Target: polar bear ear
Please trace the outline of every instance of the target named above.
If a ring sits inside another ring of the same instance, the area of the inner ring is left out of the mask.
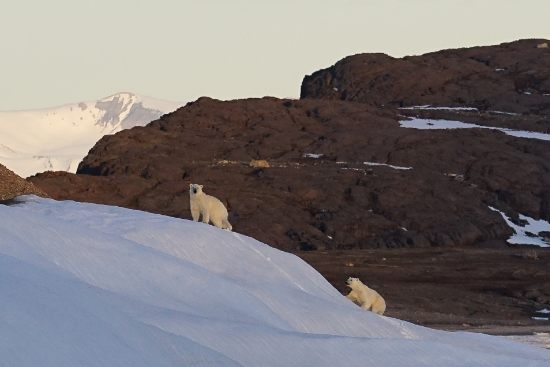
[[[199,185],[199,186],[202,190],[203,186],[203,185]]]
[[[193,188],[194,184],[190,183],[190,188]]]

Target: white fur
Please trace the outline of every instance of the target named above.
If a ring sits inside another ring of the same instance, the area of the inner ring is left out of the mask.
[[[190,207],[193,220],[198,221],[201,214],[202,216],[202,222],[207,224],[211,221],[216,227],[231,231],[232,227],[228,220],[228,211],[220,200],[212,196],[205,194],[202,190],[203,186],[196,184],[190,184]]]
[[[379,293],[365,285],[357,278],[352,278],[350,277],[347,282],[348,287],[352,289],[350,293],[346,297],[352,301],[357,303],[362,308],[373,312],[377,314],[382,315],[386,308],[386,304],[384,300]]]

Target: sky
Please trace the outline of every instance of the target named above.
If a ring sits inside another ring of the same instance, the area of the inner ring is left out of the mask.
[[[177,102],[188,102],[205,95],[222,100],[266,96],[298,98],[303,77],[353,54],[369,52],[382,52],[395,57],[421,54],[442,49],[498,44],[525,38],[550,38],[550,23],[546,18],[550,11],[550,0],[287,0],[93,0],[50,0],[40,1],[21,0],[2,3],[0,18],[0,111],[46,108],[83,101],[93,101],[122,91]]]

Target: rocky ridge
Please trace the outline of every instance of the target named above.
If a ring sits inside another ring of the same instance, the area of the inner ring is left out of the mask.
[[[545,115],[550,114],[550,49],[540,46],[550,41],[542,39],[528,39],[491,46],[443,50],[419,56],[409,56],[397,58],[378,53],[360,54],[347,57],[330,67],[316,72],[304,78],[301,88],[301,98],[319,98],[323,99],[355,101],[383,108],[430,105],[436,106],[457,107],[469,106],[484,111],[497,111],[522,114]]]

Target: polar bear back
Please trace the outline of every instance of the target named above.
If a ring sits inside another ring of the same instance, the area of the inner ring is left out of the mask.
[[[220,200],[215,197],[206,194],[202,192],[195,194],[190,196],[190,201],[191,209],[195,209],[199,210],[202,214],[209,213],[210,218],[227,218],[228,213],[226,208]]]
[[[220,200],[215,197],[205,194],[203,194],[203,199],[210,212],[211,218],[217,218],[215,217],[223,218],[227,218],[228,214],[226,207],[223,204]]]

